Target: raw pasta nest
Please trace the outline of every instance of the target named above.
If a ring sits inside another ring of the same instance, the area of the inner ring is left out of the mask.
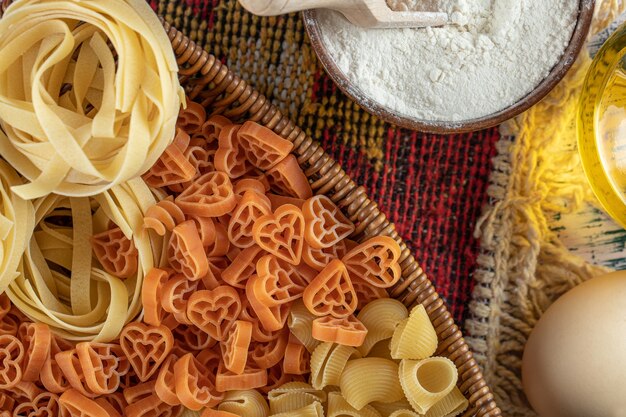
[[[63,0],[52,2],[44,0],[17,0],[9,7],[0,21],[0,128],[0,154],[31,183],[12,187],[24,199],[40,198],[52,192],[67,196],[92,196],[144,173],[153,165],[173,138],[182,92],[177,76],[178,69],[171,45],[156,16],[144,0],[118,0],[96,1]]]
[[[124,324],[135,318],[141,311],[141,289],[145,273],[160,264],[163,247],[163,238],[142,229],[143,213],[158,200],[141,179],[134,179],[93,198],[51,195],[34,202],[37,225],[21,262],[18,277],[11,283],[6,291],[11,300],[22,312],[35,321],[45,323],[58,334],[69,340],[92,340],[96,342],[107,342],[116,339]],[[126,237],[132,240],[138,252],[138,265],[136,275],[123,280],[106,272],[92,254],[92,247],[89,241],[92,234],[110,229],[113,224],[120,228]]]
[[[34,228],[34,210],[31,202],[23,200],[10,191],[10,187],[18,185],[23,183],[14,169],[0,159],[0,276],[0,293],[18,276],[17,268]]]

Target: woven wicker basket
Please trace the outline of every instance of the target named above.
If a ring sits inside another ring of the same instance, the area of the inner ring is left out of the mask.
[[[172,44],[180,69],[180,79],[188,96],[206,106],[208,114],[221,114],[235,121],[245,119],[261,123],[294,143],[294,153],[309,179],[315,194],[325,194],[334,201],[358,227],[352,238],[360,242],[372,236],[383,235],[391,236],[400,244],[402,251],[401,261],[402,279],[390,292],[391,296],[401,301],[408,307],[423,304],[439,336],[439,346],[436,355],[449,357],[459,369],[459,387],[471,404],[464,416],[499,417],[503,414],[496,404],[492,393],[485,381],[483,375],[461,333],[436,290],[395,229],[376,204],[368,198],[363,187],[357,186],[347,175],[338,163],[325,153],[321,146],[296,126],[262,95],[231,71],[214,56],[208,53],[175,28],[161,20]],[[1,0],[0,16],[13,0]]]

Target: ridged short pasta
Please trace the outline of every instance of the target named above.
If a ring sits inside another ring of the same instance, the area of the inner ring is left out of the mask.
[[[339,392],[334,392],[328,395],[327,413],[327,417],[381,417],[380,413],[375,409],[368,405],[359,410],[356,409],[347,402]]]
[[[327,395],[325,391],[315,389],[310,385],[303,382],[291,382],[269,392],[268,397],[271,414],[276,414],[294,411],[305,407],[316,402],[326,403]]]
[[[310,379],[312,386],[316,389],[322,389],[329,385],[339,385],[341,375],[346,365],[351,358],[357,358],[361,357],[357,350],[353,347],[326,342],[321,344],[316,348],[311,357],[311,375]]]
[[[340,379],[340,387],[343,396],[351,406],[359,410],[373,401],[390,402],[394,402],[403,398],[404,396],[398,377],[398,365],[393,361],[380,358],[363,358],[349,361],[345,367]]]
[[[389,348],[391,338],[382,340],[373,346],[368,353],[367,357],[378,357],[392,360],[396,360],[391,357],[390,346]]]
[[[22,180],[11,166],[4,161],[0,159],[0,258],[0,293],[4,291],[10,283],[18,277],[18,265],[31,238],[35,224],[35,216],[32,202],[24,200],[11,191],[11,187],[23,184]]]
[[[261,393],[256,390],[237,390],[226,392],[224,400],[217,406],[218,410],[232,413],[240,416],[253,417],[266,417],[271,413],[267,402]]]
[[[387,417],[391,416],[395,412],[401,410],[411,410],[412,406],[406,398],[402,398],[401,400],[394,402],[390,403],[376,402],[369,404],[380,413],[382,417]]]
[[[288,326],[291,332],[306,348],[311,354],[321,342],[313,338],[312,331],[313,322],[317,317],[308,310],[301,299],[299,299],[293,303],[288,320]]]
[[[459,415],[468,408],[469,402],[456,385],[452,390],[452,391],[434,405],[426,412],[425,417],[453,417]]]
[[[363,344],[357,348],[363,356],[367,356],[371,348],[380,341],[391,338],[398,324],[409,316],[408,310],[400,301],[390,298],[385,298],[372,301],[363,308],[356,317],[368,328],[368,333]]]
[[[404,409],[402,410],[398,410],[389,415],[389,417],[423,417],[418,414],[412,410],[408,409]]]
[[[320,402],[316,402],[307,406],[293,411],[277,414],[273,414],[269,417],[324,417],[324,407]]]
[[[107,342],[116,339],[124,324],[137,317],[141,310],[141,289],[144,275],[154,267],[159,267],[164,258],[164,238],[142,229],[144,212],[158,200],[141,178],[137,178],[92,198],[73,197],[69,198],[52,194],[47,197],[34,201],[36,227],[19,269],[20,275],[9,286],[6,292],[15,306],[34,321],[46,323],[58,334],[69,340]],[[131,239],[138,253],[136,274],[126,279],[121,279],[106,272],[92,257],[90,239],[93,234],[108,230],[110,221],[119,227],[126,238]]]
[[[399,367],[399,376],[401,385],[405,395],[411,404],[413,409],[420,414],[425,414],[438,402],[448,395],[456,385],[458,378],[458,371],[454,363],[447,358],[439,357],[435,357],[418,361],[410,360],[402,360]]]
[[[423,306],[418,304],[411,312],[408,318],[401,321],[398,325],[393,334],[390,345],[391,355],[394,359],[411,359],[415,360],[428,358],[434,354],[437,348],[438,341],[436,332]]]

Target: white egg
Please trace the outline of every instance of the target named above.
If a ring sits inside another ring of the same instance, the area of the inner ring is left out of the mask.
[[[620,271],[590,280],[573,289],[556,301],[546,312],[537,324],[526,345],[523,361],[522,376],[525,393],[536,412],[542,417],[611,417],[626,416],[626,271]]]

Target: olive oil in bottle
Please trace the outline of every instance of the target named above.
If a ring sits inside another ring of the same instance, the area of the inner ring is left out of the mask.
[[[587,75],[584,85],[579,108],[577,125],[579,150],[584,170],[594,192],[607,212],[626,229],[626,25],[622,25],[609,39],[598,52]]]

